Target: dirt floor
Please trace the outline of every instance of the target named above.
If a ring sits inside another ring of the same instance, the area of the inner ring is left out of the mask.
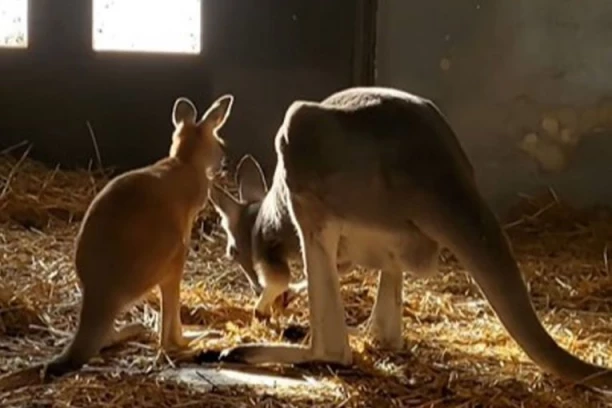
[[[203,391],[159,379],[156,374],[173,363],[156,348],[156,335],[108,350],[92,361],[86,369],[46,385],[33,386],[0,395],[1,407],[218,407],[275,406],[384,407],[606,407],[604,397],[544,374],[529,360],[506,333],[466,273],[454,261],[446,259],[438,275],[428,280],[405,279],[404,329],[405,351],[395,354],[378,351],[368,338],[352,338],[356,356],[355,367],[340,371],[325,367],[301,371],[328,385],[317,389],[238,388]],[[74,173],[45,168],[34,162],[3,157],[0,164],[0,375],[45,360],[58,353],[75,328],[80,295],[71,264],[72,247],[78,221],[92,196],[105,181],[88,172]],[[562,204],[551,191],[536,200],[527,198],[508,217],[507,229],[542,321],[558,342],[572,352],[589,361],[612,367],[612,275],[607,253],[612,246],[612,218],[606,210],[574,211]],[[250,314],[255,301],[241,272],[222,257],[224,240],[207,211],[195,230],[182,292],[184,322],[219,331],[217,337],[202,342],[202,348],[217,350],[237,343],[258,340],[280,340],[282,329],[290,324],[307,324],[306,300],[301,298],[291,305],[286,315],[268,325],[254,322]],[[350,325],[366,320],[375,296],[376,274],[357,270],[340,279]],[[158,294],[154,292],[122,317],[125,322],[139,320],[153,328],[157,326]]]

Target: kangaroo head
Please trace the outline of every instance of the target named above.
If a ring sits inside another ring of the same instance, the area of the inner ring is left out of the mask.
[[[203,169],[209,179],[213,179],[223,168],[225,157],[225,142],[218,134],[218,130],[224,125],[231,111],[234,97],[228,94],[220,97],[210,105],[199,121],[197,119],[197,112],[193,103],[185,97],[180,97],[175,101],[172,112],[172,121],[175,128],[170,149],[170,156],[194,164]]]
[[[253,265],[252,246],[253,229],[261,203],[267,193],[267,187],[263,173],[257,161],[251,155],[246,155],[239,162],[236,173],[236,181],[239,187],[239,199],[235,198],[217,183],[213,183],[209,193],[209,198],[215,209],[221,217],[221,225],[227,236],[226,249],[226,255],[228,259],[238,262],[244,273],[251,279],[257,280]]]

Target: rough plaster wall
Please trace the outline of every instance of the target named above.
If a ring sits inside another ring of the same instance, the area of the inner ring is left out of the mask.
[[[484,194],[497,209],[501,210],[516,200],[517,193],[532,193],[549,185],[561,196],[577,205],[612,204],[612,97],[612,46],[612,2],[601,0],[578,2],[567,0],[474,1],[432,0],[425,2],[410,2],[403,0],[380,0],[378,19],[377,62],[377,84],[401,88],[433,99],[447,115],[476,169],[478,181]]]

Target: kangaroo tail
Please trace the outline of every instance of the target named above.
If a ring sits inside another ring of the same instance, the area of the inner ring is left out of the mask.
[[[452,200],[435,200],[435,208],[430,207],[428,215],[421,220],[419,227],[452,251],[471,274],[507,331],[530,358],[543,369],[573,382],[578,382],[594,387],[612,388],[612,371],[581,360],[559,346],[542,325],[532,305],[528,291],[511,249],[509,242],[497,219],[479,194],[459,194],[454,190]]]

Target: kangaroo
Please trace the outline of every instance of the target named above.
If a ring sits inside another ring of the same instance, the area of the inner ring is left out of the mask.
[[[146,329],[142,324],[130,324],[116,330],[113,325],[117,315],[157,286],[161,293],[161,318],[159,338],[160,346],[169,351],[179,351],[186,348],[199,334],[184,335],[180,315],[180,283],[189,246],[191,229],[195,218],[207,201],[209,183],[221,170],[225,156],[224,142],[217,133],[228,118],[234,99],[232,95],[224,95],[215,101],[198,122],[196,109],[192,102],[181,96],[173,105],[172,120],[175,128],[168,157],[148,166],[126,172],[110,181],[91,202],[82,221],[75,241],[74,264],[82,292],[82,300],[78,325],[72,340],[62,353],[49,362],[0,379],[0,390],[22,386],[40,372],[44,381],[79,369],[102,349],[145,333]]]
[[[218,184],[213,182],[208,197],[212,205],[221,217],[221,225],[226,234],[226,257],[238,263],[248,280],[252,289],[259,298],[255,310],[255,317],[262,319],[268,316],[275,300],[289,288],[290,274],[288,259],[294,259],[299,250],[299,242],[290,219],[286,217],[277,224],[261,222],[265,207],[261,206],[266,189],[266,182],[258,163],[246,155],[239,162],[236,169],[236,180],[238,185],[239,199],[235,198]],[[252,236],[263,243],[257,248],[267,253],[263,254],[252,251]],[[256,223],[259,228],[255,229]]]
[[[356,87],[337,92],[321,102],[298,100],[289,105],[275,139],[277,161],[271,186],[264,200],[270,200],[271,219],[280,219],[284,211],[289,214],[299,236],[308,288],[311,339],[309,345],[269,344],[248,344],[226,349],[220,355],[220,360],[257,364],[292,364],[314,362],[350,365],[353,361],[339,288],[337,269],[338,246],[342,241],[350,258],[356,260],[367,253],[400,263],[404,260],[397,254],[405,252],[404,237],[419,234],[423,240],[435,242],[451,251],[471,274],[506,330],[530,358],[543,369],[564,379],[606,389],[612,385],[612,371],[580,360],[557,344],[542,325],[532,305],[527,288],[506,235],[478,189],[469,160],[445,117],[432,101],[397,89],[377,87]],[[401,318],[401,291],[392,286],[392,295],[380,306],[386,316],[385,325],[396,326]],[[398,336],[398,330],[382,330],[381,336]],[[381,235],[394,238],[381,246],[377,239]],[[386,343],[397,344],[392,337]]]
[[[255,316],[260,319],[268,318],[273,303],[281,294],[286,296],[282,299],[284,307],[296,294],[306,289],[307,281],[289,285],[290,275],[289,262],[299,257],[300,253],[299,239],[289,215],[286,211],[275,221],[273,208],[275,196],[266,195],[268,189],[263,172],[258,162],[251,155],[245,155],[237,165],[236,178],[239,189],[239,200],[235,199],[230,193],[214,182],[209,192],[210,201],[221,216],[221,224],[227,236],[226,256],[237,261],[253,286],[257,283],[260,295],[255,310]],[[391,242],[398,237],[380,232],[373,238],[372,231],[354,229],[353,235],[366,242],[360,250],[349,252],[344,239],[340,238],[337,259],[337,268],[339,275],[351,270],[355,265],[354,260],[362,266],[374,269],[386,268],[379,273],[379,288],[372,313],[365,326],[384,348],[397,349],[402,346],[401,319],[386,319],[384,301],[397,298],[394,292],[402,288],[403,266],[409,265],[410,270],[405,271],[421,277],[430,276],[436,271],[439,254],[438,244],[422,236],[416,231],[401,238],[406,242]],[[391,245],[405,248],[398,255],[403,261],[399,263],[383,251]],[[394,340],[395,344],[383,344],[384,336],[378,335],[384,330],[393,330],[396,334],[385,336]],[[359,334],[359,329],[350,327],[351,334]],[[391,321],[400,322],[393,326],[385,323]]]

